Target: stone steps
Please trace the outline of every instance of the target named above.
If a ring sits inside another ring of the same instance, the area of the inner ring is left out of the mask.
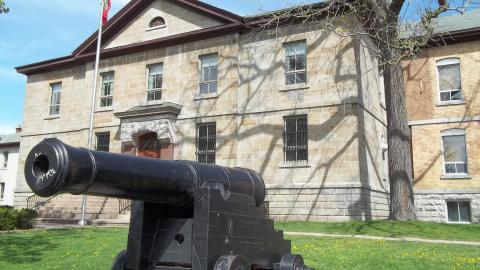
[[[81,218],[82,208],[82,196],[66,195],[61,195],[54,198],[48,203],[39,207],[38,211],[38,218],[34,221],[38,224],[46,223],[47,224],[77,224]],[[86,221],[93,224],[128,224],[130,214],[122,215],[119,214],[119,204],[118,199],[92,196],[88,196],[87,201],[87,206],[85,216]]]

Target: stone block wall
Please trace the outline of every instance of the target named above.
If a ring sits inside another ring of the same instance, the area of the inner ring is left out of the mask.
[[[268,188],[266,201],[268,202],[270,217],[277,220],[296,220],[326,222],[337,222],[355,220],[366,220],[387,219],[389,211],[389,197],[388,193],[379,189],[375,189],[358,186],[347,186],[310,188]]]
[[[427,191],[415,192],[415,202],[417,217],[420,220],[438,222],[448,222],[447,201],[469,201],[471,209],[471,223],[480,223],[480,190],[461,190]]]

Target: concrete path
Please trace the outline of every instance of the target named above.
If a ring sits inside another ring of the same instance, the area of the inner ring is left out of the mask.
[[[440,240],[428,239],[409,237],[400,237],[396,238],[392,237],[386,237],[363,235],[352,235],[332,234],[322,233],[300,232],[284,232],[285,235],[298,236],[321,237],[345,238],[353,238],[373,240],[399,241],[418,242],[426,243],[445,244],[461,245],[480,246],[480,242],[463,241],[451,240]]]

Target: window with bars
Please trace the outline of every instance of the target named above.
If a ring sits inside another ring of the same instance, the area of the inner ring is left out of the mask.
[[[0,183],[0,200],[3,200],[4,199],[5,187],[5,183]]]
[[[302,116],[284,117],[284,161],[287,163],[308,163],[308,134],[307,115]]]
[[[215,93],[217,92],[218,74],[218,54],[214,53],[216,54],[212,54],[200,56],[200,69],[201,67],[200,76],[200,84],[199,86],[200,90],[200,94],[204,94]]]
[[[464,97],[462,92],[461,81],[460,60],[457,58],[451,58],[438,61],[437,60],[438,81],[440,102],[459,101],[463,101]]]
[[[106,133],[97,133],[96,136],[96,144],[95,148],[98,152],[99,151],[109,152],[110,136],[110,133],[108,132],[104,132]]]
[[[7,168],[8,167],[8,163],[9,153],[8,151],[4,151],[2,154],[3,158],[3,162],[2,166],[3,168]]]
[[[61,91],[62,85],[61,83],[54,83],[50,85],[51,92],[51,96],[49,110],[49,114],[52,115],[57,115],[61,112],[60,111]]]
[[[467,162],[466,139],[465,134],[465,130],[461,129],[451,129],[442,132],[443,149],[444,163],[444,174],[468,174]]]
[[[306,73],[307,67],[307,61],[306,54],[307,50],[305,41],[298,42],[288,43],[284,45],[285,53],[285,60],[284,67],[285,71],[286,85],[303,84],[307,84],[307,77]]]
[[[147,101],[153,101],[160,100],[162,97],[163,74],[163,65],[161,62],[160,64],[150,65],[148,68],[148,82],[147,97]]]
[[[197,124],[197,150],[196,154],[197,156],[197,161],[201,163],[215,163],[216,147],[216,123],[208,123],[204,124]]]
[[[111,107],[113,103],[114,80],[114,73],[112,72],[108,72],[110,73],[106,73],[102,74],[102,86],[100,100],[100,107]]]
[[[448,219],[449,222],[454,222],[467,223],[471,222],[470,202],[468,201],[447,201],[447,205]]]

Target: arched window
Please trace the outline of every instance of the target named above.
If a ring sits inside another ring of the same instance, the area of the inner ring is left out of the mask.
[[[460,58],[446,58],[448,59],[443,59],[436,62],[438,79],[439,94],[440,102],[463,102],[464,98],[462,91],[461,83]]]
[[[165,20],[161,17],[157,17],[153,18],[150,22],[149,27],[151,28],[155,28],[160,27],[165,25]]]

